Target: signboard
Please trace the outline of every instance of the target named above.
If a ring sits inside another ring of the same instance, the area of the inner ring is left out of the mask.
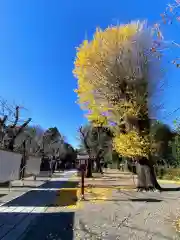
[[[88,160],[89,158],[89,156],[87,155],[77,155],[77,160]]]
[[[87,155],[78,155],[77,158],[78,163],[81,168],[82,166],[83,165],[87,165],[87,160],[88,162],[89,156]]]

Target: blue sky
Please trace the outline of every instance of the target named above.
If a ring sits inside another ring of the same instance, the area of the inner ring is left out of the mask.
[[[57,126],[66,137],[69,142],[76,146],[77,128],[86,121],[83,117],[83,113],[75,102],[77,97],[73,91],[76,87],[76,79],[72,76],[73,63],[75,56],[75,47],[79,45],[87,34],[90,39],[94,31],[97,26],[104,28],[110,24],[121,23],[127,23],[132,20],[142,19],[148,19],[150,24],[155,22],[160,19],[160,15],[166,7],[166,0],[156,0],[148,1],[140,0],[132,1],[115,0],[111,1],[95,0],[88,1],[76,0],[2,0],[0,3],[0,95],[11,103],[14,101],[19,104],[24,106],[27,110],[22,112],[23,118],[31,116],[34,124],[39,124],[45,128],[53,126]],[[179,93],[179,72],[171,67],[166,76],[169,86],[163,94],[163,100],[165,103],[166,112],[169,113],[178,107],[177,97]],[[165,28],[166,36],[170,39],[176,39],[177,35],[177,26],[173,26]],[[171,119],[167,118],[166,122],[170,123]]]

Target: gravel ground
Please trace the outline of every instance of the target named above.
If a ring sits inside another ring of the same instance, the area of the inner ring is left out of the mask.
[[[75,222],[74,239],[145,239],[153,239],[157,240],[164,239],[170,240],[171,239],[180,239],[180,235],[176,233],[173,223],[180,214],[180,201],[179,199],[180,193],[175,192],[167,193],[147,193],[125,192],[114,192],[111,200],[107,201],[103,204],[99,205],[86,202],[86,208],[79,210],[75,213]]]
[[[62,239],[69,240],[73,239],[81,240],[90,239],[94,240],[98,239],[107,240],[124,239],[133,240],[146,239],[163,240],[180,239],[180,235],[176,231],[173,223],[180,214],[180,192],[165,192],[161,193],[157,192],[151,193],[139,193],[131,191],[121,191],[113,190],[112,194],[107,201],[99,203],[93,203],[90,201],[83,202],[79,208],[72,210],[65,207],[64,208],[60,207],[49,208],[45,214],[41,215],[29,230],[23,240],[51,239],[56,240]]]

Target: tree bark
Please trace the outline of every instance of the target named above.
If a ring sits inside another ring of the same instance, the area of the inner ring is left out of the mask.
[[[89,159],[88,162],[87,166],[86,177],[88,178],[92,178],[92,159]]]
[[[26,143],[24,140],[23,145],[23,155],[21,160],[20,173],[20,179],[24,179],[25,175],[25,169],[27,160],[26,151]]]
[[[137,172],[138,180],[137,189],[140,191],[145,190],[147,191],[152,190],[152,191],[156,189],[161,191],[162,189],[160,185],[158,184],[155,173],[153,160],[151,156],[151,151],[149,151],[149,155],[148,158],[144,157],[142,157],[138,160],[137,167]],[[147,113],[148,111],[147,107],[148,105],[146,101],[144,107],[142,105],[142,108],[140,112],[139,111],[139,116],[137,124],[137,129],[141,137],[147,136],[149,140],[149,143],[151,143],[150,133],[151,129],[151,126],[149,117]]]
[[[146,190],[147,191],[152,190],[152,191],[156,189],[161,191],[162,189],[160,185],[159,185],[157,181],[153,164],[148,159],[144,158],[141,158],[137,164],[137,177],[138,181],[137,185],[137,189],[140,191]]]
[[[98,157],[97,156],[96,163],[96,171],[97,173],[101,173],[102,175],[103,172],[101,164],[101,160],[100,162],[101,159]]]

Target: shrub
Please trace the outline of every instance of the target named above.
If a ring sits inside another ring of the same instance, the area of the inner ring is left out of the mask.
[[[158,167],[157,169],[156,167],[156,172],[157,176],[161,179],[174,180],[180,180],[180,168],[172,168]]]

